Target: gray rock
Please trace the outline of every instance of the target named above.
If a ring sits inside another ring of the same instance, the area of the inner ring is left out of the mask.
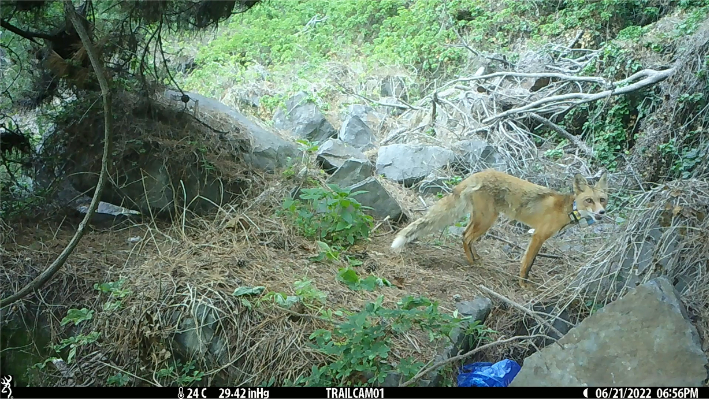
[[[178,351],[189,356],[194,356],[198,355],[202,356],[209,355],[216,359],[222,359],[226,358],[226,346],[223,338],[215,334],[218,322],[218,318],[216,310],[205,303],[199,303],[191,314],[185,315],[186,317],[180,320],[178,332],[174,334],[174,341],[178,346]],[[171,317],[174,323],[180,316],[180,312],[175,312]]]
[[[450,150],[437,146],[430,146],[403,144],[394,144],[379,148],[378,157],[376,164],[376,170],[378,174],[382,174],[387,178],[410,187],[425,178],[431,173],[440,168],[441,168],[454,161],[454,153]]]
[[[456,154],[456,165],[467,173],[483,169],[490,168],[505,171],[506,167],[506,163],[502,156],[496,150],[496,149],[483,140],[474,138],[460,141],[453,144],[452,148]]]
[[[470,301],[459,302],[455,305],[457,309],[462,316],[471,317],[471,320],[475,321],[477,320],[483,322],[488,316],[492,308],[492,302],[488,297],[478,296]]]
[[[131,220],[136,220],[137,215],[140,215],[140,212],[112,204],[100,201],[90,220],[91,225],[107,228],[119,224],[124,221]],[[76,205],[75,209],[82,215],[88,213],[91,201],[91,197],[81,194],[82,205]]]
[[[472,317],[462,327],[458,327],[452,330],[450,334],[450,338],[452,342],[445,350],[443,354],[446,358],[456,356],[457,354],[466,352],[474,348],[470,347],[472,337],[465,333],[466,329],[471,324],[476,321],[483,323],[490,313],[492,306],[492,302],[488,297],[478,296],[470,301],[457,302],[456,307],[459,313],[463,317]]]
[[[354,147],[364,151],[375,147],[376,140],[377,140],[371,129],[359,116],[351,115],[343,122],[338,138],[344,142]]]
[[[359,150],[337,139],[330,139],[321,145],[316,153],[316,160],[326,172],[332,172],[343,165],[349,159],[355,159],[365,161],[367,160],[366,156]]]
[[[274,115],[273,121],[276,128],[289,131],[292,136],[299,139],[307,139],[313,142],[322,142],[338,134],[334,128],[314,103],[308,101],[308,94],[304,92],[300,92],[286,101],[286,110],[279,108]]]
[[[330,184],[336,184],[341,187],[345,187],[353,185],[366,179],[373,176],[374,171],[374,167],[369,160],[365,160],[353,158],[349,158],[325,181]]]
[[[541,333],[550,337],[542,339],[543,345],[541,346],[546,346],[561,338],[555,330],[559,331],[563,335],[570,331],[572,327],[570,323],[570,315],[566,308],[558,312],[555,311],[555,305],[549,305],[545,306],[541,304],[536,304],[532,307],[534,311],[546,314],[553,316],[545,316],[540,314],[553,328],[543,324]],[[528,331],[530,331],[538,325],[537,319],[529,318],[529,326]]]
[[[381,184],[376,178],[372,177],[349,187],[351,192],[360,191],[368,191],[364,193],[355,196],[355,199],[363,205],[373,208],[370,210],[366,210],[366,212],[377,218],[383,219],[389,216],[392,221],[396,222],[405,219],[406,217],[401,207],[397,202]]]
[[[462,317],[470,316],[471,318],[460,327],[453,329],[449,336],[453,344],[445,348],[443,352],[438,354],[435,358],[434,363],[443,361],[449,358],[468,351],[472,349],[471,344],[475,338],[465,333],[470,324],[476,321],[483,323],[489,314],[492,308],[492,302],[489,298],[478,296],[472,300],[456,303],[456,307]],[[418,386],[439,386],[442,380],[439,370],[433,370],[419,382]]]
[[[295,159],[301,157],[301,152],[293,142],[284,139],[274,132],[268,130],[245,115],[234,109],[214,99],[203,96],[196,93],[185,92],[193,101],[198,100],[200,109],[207,109],[220,112],[229,116],[236,122],[243,127],[245,132],[249,135],[251,145],[251,149],[249,153],[245,154],[245,160],[254,167],[265,171],[272,172],[279,168],[288,167],[288,158]],[[171,97],[180,96],[180,93],[170,90],[166,90],[165,95]]]
[[[417,187],[417,191],[422,194],[431,195],[435,195],[440,193],[447,194],[451,191],[446,183],[449,179],[441,177],[428,177],[415,185]]]
[[[386,116],[377,112],[371,107],[366,105],[358,104],[352,104],[345,109],[341,118],[344,122],[349,116],[356,116],[359,118],[370,127],[374,129]]]
[[[655,386],[701,386],[708,377],[707,369],[708,359],[701,347],[697,330],[684,315],[683,306],[669,281],[661,277],[642,285],[590,316],[559,340],[557,345],[551,345],[525,359],[523,367],[510,386],[627,386],[632,387]]]

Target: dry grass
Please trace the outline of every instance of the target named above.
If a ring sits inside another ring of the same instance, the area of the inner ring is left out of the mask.
[[[657,190],[639,199],[638,206],[650,202],[651,210],[633,212],[627,225],[602,224],[589,229],[569,228],[547,242],[541,252],[553,256],[538,258],[530,276],[538,286],[532,291],[521,291],[517,285],[518,264],[529,235],[525,229],[502,219],[477,245],[483,261],[473,267],[466,264],[457,235],[444,233],[410,245],[401,255],[389,252],[393,227],[383,222],[374,233],[370,242],[353,247],[348,253],[361,259],[360,275],[372,274],[388,279],[395,285],[372,292],[351,290],[337,281],[337,270],[345,263],[318,263],[308,260],[318,252],[316,244],[297,235],[293,228],[273,214],[290,188],[274,179],[261,196],[241,211],[226,206],[212,218],[192,218],[189,223],[158,224],[153,223],[88,233],[65,267],[34,301],[63,305],[51,309],[55,337],[68,332],[57,324],[71,307],[98,309],[92,327],[102,332],[101,351],[109,361],[98,362],[93,375],[114,374],[117,368],[137,374],[146,363],[158,370],[176,349],[165,346],[173,334],[192,327],[183,320],[204,318],[205,309],[216,318],[213,330],[227,347],[224,357],[212,360],[202,352],[185,355],[198,361],[198,368],[206,373],[206,383],[225,383],[225,372],[235,377],[237,383],[253,385],[271,380],[277,385],[309,374],[311,366],[323,363],[327,358],[309,345],[309,335],[317,328],[331,328],[330,323],[317,317],[318,307],[303,307],[287,310],[268,305],[249,309],[232,293],[239,286],[265,286],[267,290],[293,295],[295,280],[310,279],[317,288],[328,294],[326,308],[356,311],[382,294],[385,306],[392,306],[405,295],[422,295],[439,301],[443,312],[453,312],[457,300],[469,300],[482,293],[480,285],[530,309],[534,303],[558,304],[558,310],[566,307],[573,315],[573,323],[590,313],[585,301],[592,277],[608,269],[611,255],[624,252],[635,239],[648,234],[641,223],[661,216],[666,208],[664,192],[683,198],[682,209],[695,209],[688,198],[705,205],[705,218],[689,227],[677,216],[663,235],[667,242],[686,226],[684,235],[707,248],[707,239],[695,235],[707,232],[707,201],[700,186],[691,187],[671,185],[668,191]],[[74,228],[66,221],[58,229],[56,220],[15,226],[7,238],[3,290],[15,290],[52,260],[68,240]],[[684,243],[671,256],[669,275],[685,274],[698,277],[682,294],[690,309],[707,310],[707,257],[690,263],[689,252],[699,250]],[[529,315],[494,298],[494,308],[487,322],[497,339],[517,335]],[[415,332],[394,339],[392,359],[413,356],[427,362],[441,349],[429,343],[427,338]],[[540,341],[525,340],[484,350],[471,360],[496,361],[507,357],[519,361],[539,347]],[[126,278],[125,287],[132,291],[119,312],[100,311],[106,297],[98,297],[92,285]],[[421,199],[412,191],[389,187],[400,202],[421,210]],[[698,314],[703,342],[707,344],[707,312]],[[604,303],[617,297],[617,293],[603,297]],[[129,237],[142,237],[138,243],[129,243]],[[416,210],[408,212],[415,218],[422,212]],[[573,286],[573,281],[585,281],[583,286]],[[677,195],[684,187],[688,195]],[[430,204],[435,198],[423,198]],[[689,212],[681,209],[676,216]]]
[[[192,219],[190,223],[165,225],[155,223],[89,233],[54,281],[44,288],[41,301],[63,305],[52,314],[57,323],[71,307],[98,309],[93,328],[102,332],[102,351],[120,368],[135,373],[141,363],[151,363],[158,368],[173,349],[163,347],[172,334],[186,328],[183,320],[211,308],[218,316],[216,331],[228,345],[227,357],[212,360],[194,353],[209,378],[216,378],[223,368],[247,386],[273,379],[277,384],[308,374],[312,365],[322,363],[326,358],[308,345],[308,336],[317,328],[330,328],[328,323],[313,317],[299,317],[273,306],[261,306],[250,311],[232,293],[238,286],[265,286],[267,290],[293,295],[295,280],[310,279],[317,288],[327,293],[327,308],[356,311],[383,294],[385,306],[392,306],[405,295],[422,295],[440,301],[442,313],[455,310],[455,299],[469,300],[480,294],[479,283],[519,302],[525,302],[526,293],[518,291],[516,279],[520,249],[491,238],[482,239],[478,252],[486,257],[481,264],[473,267],[466,264],[456,236],[444,235],[432,245],[431,241],[415,244],[401,256],[388,250],[392,238],[391,227],[385,222],[373,233],[371,242],[353,247],[348,253],[364,260],[359,272],[363,276],[371,273],[389,280],[395,285],[372,292],[351,290],[337,281],[337,270],[345,264],[317,263],[308,260],[318,252],[314,243],[297,235],[290,226],[274,216],[274,211],[289,190],[275,180],[268,191],[244,211],[224,211],[209,219]],[[70,237],[74,229],[66,223],[58,230],[55,222],[15,226],[15,242],[8,242],[4,286],[11,280],[20,285],[51,261]],[[395,359],[411,355],[428,362],[440,348],[431,345],[426,337],[413,332],[407,336],[397,337],[392,352]],[[123,301],[123,311],[112,313],[99,311],[107,298],[98,298],[93,284],[126,279],[125,287],[133,293]],[[532,275],[539,281],[553,281],[570,272],[567,259],[542,259],[537,263]],[[520,231],[512,226],[499,225],[491,233],[519,242]],[[412,192],[401,190],[396,196],[404,203],[422,205]],[[317,309],[300,308],[296,313],[317,314]],[[67,332],[55,324],[55,336]],[[129,243],[129,237],[142,237],[138,243]],[[497,325],[504,315],[498,309]],[[509,334],[505,328],[499,334]],[[544,251],[554,252],[551,246]]]

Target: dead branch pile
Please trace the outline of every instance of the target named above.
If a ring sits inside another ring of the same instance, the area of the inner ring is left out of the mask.
[[[474,75],[459,78],[443,85],[436,91],[408,108],[398,120],[409,121],[409,128],[397,131],[384,139],[381,144],[400,142],[417,142],[447,146],[455,141],[478,137],[493,145],[504,158],[510,173],[523,178],[534,179],[540,175],[540,167],[547,168],[552,163],[538,157],[538,148],[533,138],[543,139],[535,131],[542,125],[569,142],[574,150],[565,166],[583,174],[591,175],[586,161],[594,156],[593,149],[580,138],[570,133],[557,122],[571,110],[583,104],[623,94],[627,94],[662,81],[675,73],[677,66],[661,70],[645,69],[619,81],[609,81],[601,77],[580,76],[580,72],[599,57],[599,50],[569,48],[558,45],[550,45],[538,51],[523,55],[513,71],[487,73],[483,66]],[[549,185],[549,181],[539,181]]]

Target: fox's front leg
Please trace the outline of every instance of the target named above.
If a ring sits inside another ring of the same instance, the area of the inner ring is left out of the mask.
[[[528,278],[530,270],[542,245],[550,236],[549,234],[542,234],[536,230],[532,237],[528,247],[521,261],[521,264],[519,276],[519,285],[523,288],[529,288]]]

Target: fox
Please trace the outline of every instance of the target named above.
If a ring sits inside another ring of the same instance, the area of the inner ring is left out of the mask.
[[[494,169],[487,169],[472,174],[455,186],[452,192],[435,203],[424,216],[409,224],[396,235],[390,248],[398,250],[411,241],[449,226],[461,219],[466,213],[470,213],[470,220],[462,235],[464,253],[469,264],[472,265],[481,258],[471,244],[487,232],[501,214],[531,227],[534,231],[528,246],[521,260],[518,283],[522,289],[530,289],[529,272],[544,242],[568,225],[577,224],[584,220],[587,226],[603,219],[608,199],[608,188],[607,171],[603,170],[597,183],[592,185],[579,173],[575,174],[572,181],[573,192],[567,195]]]

